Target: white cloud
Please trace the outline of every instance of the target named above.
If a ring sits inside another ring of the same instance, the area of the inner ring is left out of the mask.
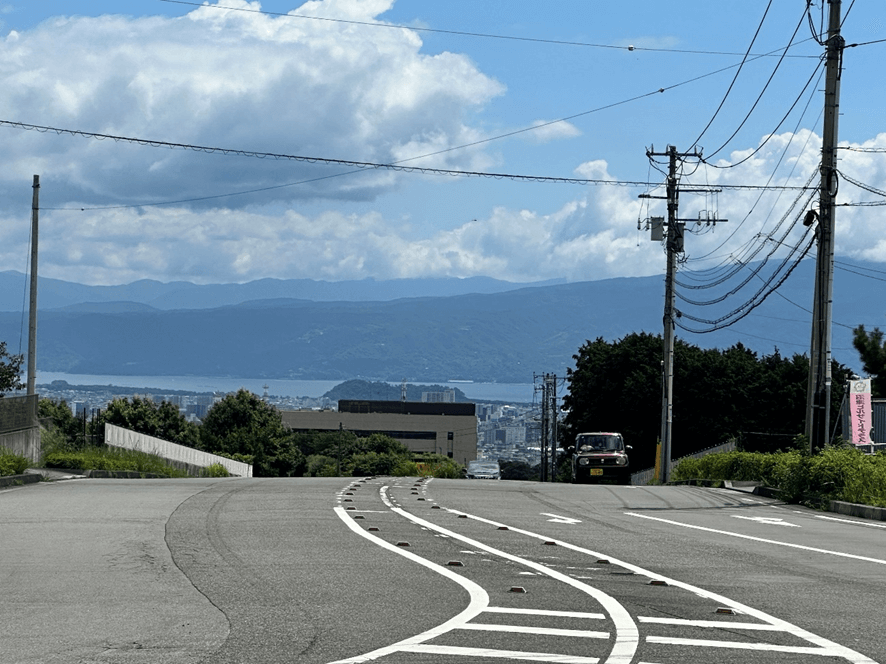
[[[475,141],[480,135],[470,124],[470,114],[503,91],[503,86],[481,73],[467,57],[452,53],[424,55],[416,32],[202,7],[181,18],[107,16],[48,20],[32,30],[9,36],[0,43],[0,117],[35,124],[173,142],[362,161],[388,162]],[[54,182],[58,196],[86,201],[148,202],[259,188],[327,176],[343,168],[287,161],[261,160],[154,148],[6,129],[4,139],[8,167],[0,175],[0,187],[25,173],[38,172]],[[368,177],[328,179],[229,201],[233,205],[310,197],[368,199],[396,185],[397,177]],[[391,7],[393,0],[327,0],[303,4],[295,13],[370,22]],[[435,158],[434,166],[475,168],[485,163],[479,152],[449,152]],[[260,3],[227,0],[225,6],[258,10]]]
[[[664,250],[636,225],[650,215],[664,214],[663,202],[655,201],[650,209],[632,188],[605,185],[576,189],[576,197],[551,212],[497,206],[486,216],[447,230],[425,230],[405,238],[401,219],[388,219],[376,211],[347,215],[332,209],[309,216],[292,211],[162,208],[44,212],[41,224],[41,273],[47,276],[91,283],[121,283],[143,278],[208,282],[246,281],[263,277],[341,279],[485,275],[519,282],[564,277],[574,281],[664,273]],[[798,196],[798,191],[770,192],[726,189],[715,199],[686,195],[681,198],[681,217],[692,218],[702,209],[714,209],[725,222],[712,227],[690,224],[685,246],[690,262],[683,269],[701,269],[743,256],[762,243],[761,259],[775,244],[761,241],[767,234],[780,238],[802,208],[782,221],[789,204]],[[683,180],[686,185],[764,183],[782,150],[789,149],[781,174],[772,183],[800,185],[817,170],[820,138],[805,130],[796,136],[775,135],[754,158],[734,169],[699,171]],[[882,239],[880,208],[840,207],[837,213],[837,251],[840,256],[886,262],[886,243]],[[886,155],[841,151],[840,169],[856,179],[882,189],[886,180]],[[6,219],[4,226],[17,228],[0,249],[0,269],[23,270],[22,257],[27,255],[26,225]],[[612,181],[605,161],[584,162],[575,170],[582,177]],[[842,182],[840,201],[877,198]],[[799,222],[784,238],[785,245],[797,241],[805,228]],[[885,133],[864,146],[886,148]],[[421,228],[420,211],[410,223]]]
[[[551,141],[577,137],[583,134],[575,125],[566,121],[558,121],[538,120],[531,125],[536,128],[522,135],[529,141],[538,144],[547,143]]]

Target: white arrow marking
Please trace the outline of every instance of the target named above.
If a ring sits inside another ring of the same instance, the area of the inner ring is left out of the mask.
[[[560,523],[564,524],[573,525],[581,523],[581,521],[576,519],[571,518],[547,513],[540,513],[544,516],[554,517],[547,521],[554,523]]]
[[[751,517],[739,515],[731,515],[735,518],[737,518],[754,521],[765,524],[792,527],[802,527],[797,524],[787,522],[780,518],[768,517]]]

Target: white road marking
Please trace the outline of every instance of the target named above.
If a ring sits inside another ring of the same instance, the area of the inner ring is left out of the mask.
[[[542,516],[548,516],[554,518],[548,519],[549,522],[566,524],[570,525],[574,525],[582,523],[580,520],[568,517],[553,514],[545,513],[541,513]]]
[[[547,662],[557,664],[599,664],[599,658],[518,651],[494,650],[489,649],[448,646],[419,645],[402,648],[403,651],[419,654],[430,654],[460,656],[472,658],[497,658],[541,662]]]
[[[600,658],[570,656],[566,655],[431,645],[426,642],[457,629],[485,629],[480,624],[466,627],[472,619],[483,612],[504,613],[516,612],[543,615],[543,611],[505,609],[500,607],[489,607],[489,596],[481,586],[447,569],[370,534],[354,522],[342,507],[335,507],[335,512],[354,532],[387,549],[416,562],[462,585],[470,593],[470,604],[461,613],[435,628],[387,647],[331,664],[357,664],[398,652],[512,659],[560,664],[599,664]],[[712,621],[659,622],[672,619],[640,618],[642,622],[665,624],[694,624],[698,626],[784,632],[803,639],[817,647],[780,646],[769,643],[753,643],[652,636],[645,637],[648,643],[749,650],[755,650],[840,657],[854,664],[877,664],[864,655],[784,621],[715,593],[672,579],[655,574],[636,566],[575,545],[532,532],[510,527],[514,532],[544,541],[551,541],[566,548],[589,555],[608,558],[612,564],[653,579],[660,579],[673,586],[726,605],[764,623],[760,625]],[[393,506],[386,494],[387,486],[380,491],[383,502],[393,511],[417,524],[448,535],[473,547],[537,570],[591,595],[605,608],[615,624],[615,644],[604,664],[631,664],[639,646],[639,631],[631,616],[615,598],[544,566],[498,550],[429,522]],[[721,531],[714,532],[804,549],[812,548]],[[634,513],[625,514],[703,530],[714,530]],[[537,628],[518,628],[502,625],[494,627],[495,631],[509,631],[531,630],[538,634]],[[466,515],[475,520],[497,526],[505,525],[481,517]],[[874,562],[886,563],[876,559],[868,559]],[[464,514],[454,510],[449,513]]]
[[[787,522],[780,518],[772,517],[753,517],[741,515],[730,515],[734,518],[736,518],[758,522],[764,524],[791,527],[800,527],[799,525]]]
[[[520,564],[543,574],[549,576],[593,597],[611,617],[615,627],[615,639],[609,655],[603,664],[631,664],[639,646],[639,632],[635,622],[626,608],[614,598],[598,589],[539,563],[519,557],[497,549],[427,521],[399,508],[391,508],[394,512],[419,525],[424,525],[462,541],[472,547],[484,550],[497,556]],[[471,518],[481,521],[487,520],[468,515]],[[382,496],[385,500],[384,487],[382,487]],[[519,529],[510,529],[522,533]]]
[[[646,640],[650,643],[669,645],[675,645],[749,650],[825,656],[832,656],[836,654],[829,648],[775,645],[771,643],[761,643],[733,642],[713,640],[691,639],[668,637],[649,636]]]
[[[504,607],[487,607],[484,612],[489,613],[497,613],[527,615],[537,616],[560,617],[600,620],[605,620],[604,614],[573,611],[543,610],[544,609],[527,609]]]
[[[712,620],[696,620],[653,617],[647,617],[639,616],[638,621],[645,624],[657,624],[679,626],[719,628],[731,630],[781,631],[783,629],[779,626],[763,623],[754,623],[736,622],[724,620],[720,621]]]
[[[611,564],[652,579],[663,580],[671,586],[684,589],[700,597],[712,600],[738,611],[743,614],[777,627],[787,633],[829,650],[832,656],[843,658],[854,664],[878,664],[864,655],[769,614],[721,595],[681,581],[653,573],[640,567],[615,558],[609,555],[594,551],[560,540],[511,526],[509,526],[510,531],[544,541],[553,541],[559,546],[597,558],[607,558]],[[472,515],[467,515],[472,519],[498,527],[506,524]],[[664,521],[665,520],[632,513],[625,514]],[[460,514],[464,513],[449,509],[449,513]],[[684,525],[677,522],[671,522],[677,525]]]
[[[526,626],[492,624],[488,623],[469,623],[456,628],[462,630],[485,631],[541,635],[570,637],[604,639],[608,639],[611,635],[607,632],[553,628]]]
[[[865,521],[859,521],[847,519],[823,516],[821,515],[815,515],[817,519],[822,519],[834,521],[854,525],[871,527],[878,528],[886,528],[886,524],[869,523]]]
[[[728,536],[803,550],[879,564],[886,565],[886,560],[813,547],[763,538],[722,530],[704,527],[637,513],[629,512],[625,512],[626,515],[670,524],[692,529],[700,530]]]
[[[373,660],[401,650],[406,646],[418,644],[444,634],[476,617],[488,607],[490,597],[482,587],[448,568],[431,562],[411,552],[372,535],[357,524],[341,506],[333,509],[339,517],[351,530],[381,547],[405,557],[457,583],[467,590],[470,596],[469,604],[462,612],[437,627],[389,646],[351,658],[339,660],[330,664],[356,664]]]

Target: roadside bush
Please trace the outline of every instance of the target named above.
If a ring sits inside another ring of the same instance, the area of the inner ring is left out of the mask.
[[[31,459],[11,452],[4,448],[0,448],[0,476],[18,475],[23,474],[26,469],[31,465]]]
[[[886,507],[886,454],[865,455],[854,448],[835,446],[826,448],[812,457],[795,450],[770,454],[738,452],[711,454],[699,459],[683,459],[674,470],[673,479],[677,481],[693,479],[758,481],[779,490],[779,497],[788,502],[805,502],[815,506],[833,500]]]
[[[204,477],[230,477],[230,474],[226,467],[220,463],[214,463],[202,469],[201,475]]]
[[[79,450],[70,451],[60,450],[51,451],[43,455],[42,463],[44,467],[51,468],[121,471],[133,471],[143,473],[158,474],[173,477],[188,477],[187,473],[168,464],[158,456],[141,452],[103,446],[89,446]]]
[[[305,474],[310,477],[334,477],[338,476],[338,467],[336,459],[328,456],[316,454],[307,457]]]

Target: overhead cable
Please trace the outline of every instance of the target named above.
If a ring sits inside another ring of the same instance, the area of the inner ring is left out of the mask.
[[[708,156],[713,157],[727,146],[743,127],[754,111],[771,83],[784,60],[788,51],[794,43],[797,34],[805,18],[805,9],[804,14],[798,23],[793,33],[788,45],[784,50],[770,76],[760,93],[745,117],[729,138],[718,148]]]
[[[209,5],[204,3],[182,0],[159,0],[172,4],[191,6],[198,8],[250,13],[289,18],[372,27],[404,30],[488,39],[505,40],[553,45],[607,49],[634,52],[639,51],[686,54],[735,56],[744,54],[734,52],[653,47],[646,47],[634,45],[618,45],[538,38],[433,28],[428,27],[317,16],[302,14],[275,12],[247,7],[236,7],[220,5]],[[818,56],[793,55],[794,58],[809,58]],[[765,54],[753,54],[762,57],[772,56],[773,52]]]
[[[763,15],[745,54],[744,54],[741,62],[737,68],[736,72],[721,101],[713,115],[699,135],[692,143],[690,149],[696,147],[702,138],[721,111],[746,63],[750,53],[756,40],[759,35],[772,4],[772,0],[769,1]]]

